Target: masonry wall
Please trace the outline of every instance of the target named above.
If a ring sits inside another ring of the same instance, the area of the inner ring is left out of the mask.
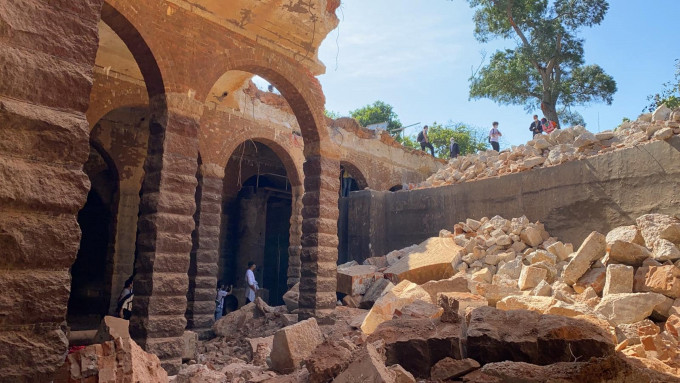
[[[362,260],[370,256],[379,256],[438,235],[441,229],[452,229],[454,224],[469,218],[476,219],[498,215],[508,218],[526,215],[530,220],[543,222],[550,234],[578,246],[588,234],[594,230],[605,233],[616,226],[632,224],[638,216],[652,212],[671,214],[680,214],[680,136],[667,141],[659,141],[582,160],[505,176],[443,187],[392,193],[386,192],[364,191],[352,193],[348,200],[349,220],[358,224],[348,226],[346,231],[339,233],[340,241],[348,237],[350,259]]]

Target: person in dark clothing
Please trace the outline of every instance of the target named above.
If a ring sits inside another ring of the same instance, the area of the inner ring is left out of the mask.
[[[530,126],[529,130],[533,133],[533,137],[534,137],[543,133],[543,125],[541,121],[539,119],[537,115],[533,115],[533,121]]]
[[[458,143],[455,142],[455,138],[451,136],[450,141],[450,145],[449,147],[450,153],[449,157],[452,158],[456,158],[460,153],[460,149]]]
[[[131,318],[132,312],[132,301],[134,296],[133,289],[133,276],[132,276],[126,280],[124,284],[124,288],[121,292],[118,299],[116,310],[116,316],[128,320]]]
[[[429,141],[429,139],[427,135],[428,127],[429,126],[425,125],[422,131],[418,134],[417,138],[417,142],[419,142],[421,147],[421,150],[425,151],[425,149],[427,146],[430,150],[433,157],[435,156],[434,152],[434,148],[433,146]]]

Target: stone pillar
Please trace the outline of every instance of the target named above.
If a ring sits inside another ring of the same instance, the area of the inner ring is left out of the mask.
[[[300,281],[301,261],[300,262],[302,226],[302,210],[303,206],[302,199],[303,190],[302,186],[292,186],[292,210],[290,222],[290,233],[288,253],[289,259],[287,277],[287,285],[289,289],[291,288]]]
[[[196,207],[195,198],[198,149],[198,128],[202,105],[185,94],[165,94],[150,99],[151,115],[150,132],[143,185],[138,226],[136,273],[134,282],[135,298],[133,304],[133,316],[130,323],[131,336],[147,351],[156,354],[170,375],[176,374],[181,364],[182,336],[186,326],[185,313],[189,263],[192,246],[191,234],[195,227],[194,214]]]
[[[109,313],[114,313],[119,295],[124,286],[124,282],[133,274],[134,266],[134,258],[138,215],[140,198],[139,196],[138,183],[135,191],[134,185],[127,185],[121,182],[115,236],[115,249],[112,267]]]
[[[215,300],[217,280],[221,221],[222,213],[222,200],[224,168],[213,164],[204,164],[200,166],[198,181],[198,187],[196,195],[197,209],[195,216],[196,227],[194,235],[194,244],[191,255],[189,273],[189,290],[187,294],[187,327],[198,334],[200,338],[210,337],[212,324],[214,323]]]
[[[307,157],[303,166],[305,177],[304,183],[305,191],[303,198],[302,222],[300,295],[299,300],[300,309],[299,318],[303,320],[313,316],[322,319],[334,310],[336,303],[336,279],[338,248],[337,228],[339,180],[337,176],[337,170],[339,166],[339,160],[316,155]]]
[[[0,1],[0,59],[2,71],[0,83],[0,288],[5,299],[0,302],[0,380],[15,382],[47,382],[52,380],[55,370],[63,364],[68,345],[63,326],[70,289],[70,268],[77,254],[81,233],[75,217],[85,203],[90,184],[82,168],[89,155],[89,129],[85,116],[92,84],[92,69],[98,45],[98,29],[102,0],[78,0],[71,2],[47,2],[43,0]]]

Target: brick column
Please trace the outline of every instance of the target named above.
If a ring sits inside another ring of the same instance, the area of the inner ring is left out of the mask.
[[[2,1],[0,4],[0,146],[0,288],[4,298],[0,302],[0,382],[51,382],[55,370],[63,364],[68,345],[63,326],[69,297],[71,280],[69,271],[78,251],[81,234],[76,218],[86,199],[90,184],[82,169],[89,152],[89,130],[85,115],[89,102],[93,65],[98,45],[98,29],[102,0],[78,0],[70,2],[48,2],[41,0]]]
[[[151,118],[147,158],[144,166],[145,176],[143,183],[138,226],[136,273],[134,282],[135,298],[133,304],[133,315],[130,325],[131,335],[144,349],[157,355],[170,375],[176,374],[181,363],[182,335],[186,327],[185,317],[189,262],[192,245],[191,234],[195,227],[194,214],[196,207],[195,200],[198,147],[198,126],[202,105],[184,94],[168,94],[154,97],[150,100]]]
[[[302,199],[303,190],[302,186],[292,186],[292,212],[290,222],[290,235],[288,252],[289,258],[287,277],[287,285],[289,289],[300,281],[301,264],[300,255],[302,248],[300,242],[301,242],[302,228],[302,210],[303,206]]]
[[[312,317],[323,318],[332,312],[336,304],[336,273],[337,269],[338,243],[337,233],[339,180],[337,174],[339,167],[339,160],[315,155],[307,158],[303,166],[305,177],[302,215],[301,264],[300,294],[299,301],[300,308],[299,319],[305,319]]]
[[[211,328],[214,321],[215,301],[218,267],[220,231],[222,212],[222,200],[224,168],[213,164],[204,164],[200,166],[198,180],[198,187],[196,195],[197,211],[195,215],[196,227],[194,234],[194,244],[191,255],[189,273],[189,290],[187,294],[187,328],[198,333],[200,338],[208,338],[211,334]]]

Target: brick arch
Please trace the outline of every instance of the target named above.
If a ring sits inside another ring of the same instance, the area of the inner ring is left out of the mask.
[[[138,28],[132,23],[132,17],[127,17],[125,13],[131,10],[123,10],[123,5],[114,4],[116,1],[107,1],[102,5],[101,20],[109,26],[118,35],[128,48],[132,54],[142,74],[150,98],[165,93],[165,88],[163,76],[157,60],[152,50]]]
[[[219,79],[230,71],[235,70],[246,72],[262,77],[276,87],[291,107],[301,129],[304,142],[304,152],[306,156],[322,154],[322,145],[324,154],[332,154],[334,150],[329,143],[328,133],[325,127],[325,118],[323,111],[325,100],[319,81],[304,67],[287,59],[272,51],[255,53],[233,52],[234,56],[239,57],[232,62],[226,60],[226,66],[216,68],[210,73],[206,74],[206,81],[203,88],[197,94],[202,95],[205,101],[210,90]],[[262,59],[254,58],[248,58],[248,56],[262,56]],[[264,51],[265,47],[257,50]]]
[[[352,177],[356,182],[360,190],[362,190],[367,187],[369,187],[368,183],[364,175],[357,166],[346,160],[341,160],[340,165],[346,168],[349,172]]]

